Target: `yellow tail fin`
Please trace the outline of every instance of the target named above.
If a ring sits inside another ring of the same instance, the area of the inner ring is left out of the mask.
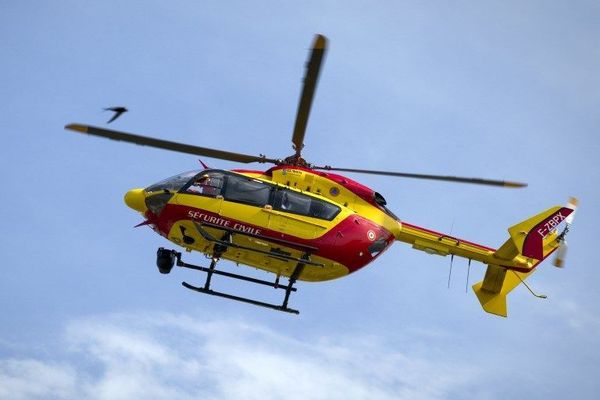
[[[508,294],[534,272],[536,266],[558,248],[560,244],[556,227],[574,211],[570,208],[557,206],[549,209],[513,226],[508,229],[510,238],[493,254],[498,263],[489,263],[483,281],[473,284],[473,289],[485,311],[500,316],[507,317],[507,303],[506,298]]]

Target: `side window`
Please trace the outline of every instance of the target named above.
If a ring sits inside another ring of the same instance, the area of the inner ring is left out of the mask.
[[[194,181],[185,191],[186,193],[191,194],[198,194],[206,196],[214,197],[221,194],[223,185],[224,178],[222,173],[216,172],[211,172],[202,174],[196,177]]]
[[[299,214],[304,215],[309,215],[311,204],[311,198],[295,192],[283,190],[279,190],[276,199],[276,208],[281,210]]]
[[[288,212],[311,217],[328,220],[332,220],[341,210],[339,207],[325,201],[292,191],[283,189],[280,189],[275,192],[274,204],[273,205],[276,210]]]
[[[312,217],[324,219],[328,220],[332,220],[339,213],[341,209],[339,207],[327,202],[320,200],[316,199],[312,199],[310,211],[310,216]]]
[[[227,176],[227,183],[223,195],[226,200],[248,204],[261,207],[268,204],[271,189],[270,186],[257,180],[231,175]]]

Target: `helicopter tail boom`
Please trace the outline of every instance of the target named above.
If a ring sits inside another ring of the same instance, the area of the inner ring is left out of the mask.
[[[563,221],[568,222],[568,217],[575,209],[567,207],[555,206],[517,224],[508,229],[510,238],[497,250],[458,238],[402,222],[401,231],[397,237],[398,240],[412,244],[413,248],[432,254],[446,256],[457,256],[481,262],[488,266],[483,280],[473,285],[473,289],[485,311],[497,315],[507,317],[506,295],[521,283],[537,297],[543,298],[546,296],[534,294],[524,281],[532,274],[540,263],[561,246],[565,232],[559,234],[556,229]]]

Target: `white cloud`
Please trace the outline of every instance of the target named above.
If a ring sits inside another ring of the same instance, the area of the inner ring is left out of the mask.
[[[446,399],[478,376],[471,368],[453,364],[437,355],[435,360],[394,350],[379,337],[314,337],[298,338],[283,335],[267,328],[238,321],[197,320],[185,315],[151,314],[147,315],[115,315],[75,321],[68,325],[65,336],[66,348],[54,356],[64,361],[59,363],[33,359],[0,359],[0,398],[22,399],[53,398],[60,399],[83,398],[108,400],[148,398],[156,399],[304,399]]]
[[[70,366],[62,364],[50,362],[45,362],[29,359],[2,359],[0,362],[0,399],[11,399],[15,400],[41,398],[49,399],[56,398],[74,398],[76,391],[76,373]]]

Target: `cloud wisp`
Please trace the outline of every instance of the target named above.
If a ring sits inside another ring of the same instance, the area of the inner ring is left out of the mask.
[[[223,320],[200,321],[185,315],[149,314],[145,315],[113,315],[77,320],[68,324],[64,337],[64,347],[48,361],[44,358],[0,358],[0,398],[23,399],[51,398],[127,399],[147,398],[158,399],[231,399],[441,399],[446,398],[475,380],[478,374],[470,368],[439,359],[439,354],[433,359],[393,349],[378,337],[316,337],[298,338],[276,332],[272,329],[239,321]]]

